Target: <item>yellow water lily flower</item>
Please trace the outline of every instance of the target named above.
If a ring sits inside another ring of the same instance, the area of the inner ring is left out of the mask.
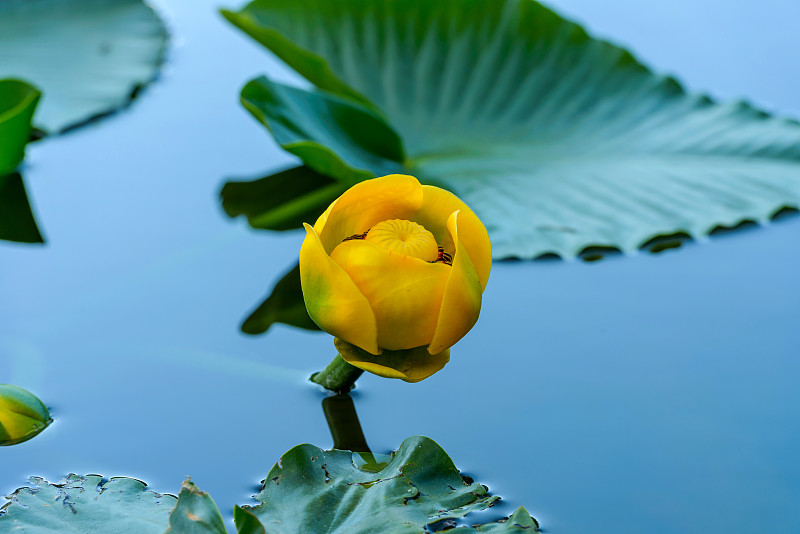
[[[28,440],[37,435],[52,422],[49,412],[46,407],[35,395],[20,387],[8,384],[0,384],[0,446],[17,444]]]
[[[412,176],[391,175],[362,182],[352,187],[330,205],[313,226],[306,224],[306,236],[300,252],[300,273],[305,303],[310,316],[319,327],[337,338],[336,346],[343,358],[352,365],[381,376],[414,382],[424,379],[441,369],[449,360],[449,349],[469,331],[478,319],[482,296],[491,270],[491,246],[487,231],[479,219],[461,200],[446,190],[421,184]]]

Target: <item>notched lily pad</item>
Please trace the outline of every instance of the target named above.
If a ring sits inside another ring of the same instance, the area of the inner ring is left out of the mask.
[[[12,77],[26,80],[38,86],[45,93],[35,124],[50,133],[60,132],[127,105],[139,90],[156,76],[166,47],[167,33],[163,23],[151,8],[141,0],[5,0],[0,3],[0,77]]]
[[[37,477],[30,478],[30,487],[20,488],[8,497],[9,501],[0,510],[0,533],[13,532],[24,532],[30,534],[51,534],[55,532],[73,532],[129,534],[162,534],[167,527],[169,513],[176,505],[176,497],[146,490],[146,484],[133,478],[120,477],[107,480],[98,475],[79,476],[71,474],[61,483],[51,483]]]
[[[254,514],[269,533],[294,533],[361,534],[386,532],[399,533],[421,533],[427,524],[447,518],[462,518],[472,511],[485,510],[499,498],[489,495],[484,485],[466,482],[444,450],[430,438],[418,436],[406,439],[395,453],[382,462],[364,462],[364,454],[338,450],[325,451],[308,444],[296,446],[282,456],[266,477],[263,489],[255,498],[262,503],[254,507],[243,507]]]
[[[277,141],[311,167],[343,182],[395,172],[416,175],[422,182],[443,186],[460,196],[484,221],[490,234],[495,258],[532,258],[550,254],[571,258],[590,247],[613,247],[628,253],[658,236],[682,233],[699,238],[719,226],[733,226],[746,219],[762,223],[782,207],[800,207],[800,123],[770,115],[744,102],[717,103],[705,95],[688,94],[675,79],[653,73],[626,50],[589,36],[585,30],[532,0],[410,0],[403,2],[375,2],[371,0],[255,0],[239,12],[222,11],[225,17],[285,61],[323,91],[308,92],[279,85],[263,77],[250,82],[243,93],[248,109],[271,129]],[[338,130],[355,117],[374,132],[333,142],[325,129],[310,127],[316,120]],[[404,157],[394,154],[397,144],[387,131],[396,132]],[[387,158],[374,146],[377,139],[385,139]]]

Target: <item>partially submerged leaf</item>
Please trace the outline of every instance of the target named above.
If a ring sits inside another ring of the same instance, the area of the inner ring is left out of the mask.
[[[24,532],[28,534],[51,534],[58,532],[111,533],[118,534],[162,534],[167,527],[169,514],[176,504],[176,497],[146,490],[146,484],[136,479],[123,477],[106,480],[97,475],[79,476],[70,474],[63,482],[54,484],[37,477],[30,478],[31,486],[18,489],[10,496],[10,500],[0,510],[0,533],[13,532]]]
[[[45,95],[35,124],[52,134],[77,125],[95,117],[109,113],[127,104],[141,87],[156,76],[166,46],[167,34],[163,23],[149,6],[141,0],[5,0],[0,3],[0,77],[14,77],[29,81],[41,88]]]
[[[0,176],[0,240],[4,240],[27,243],[43,243],[44,241],[33,215],[22,177],[17,172],[6,176]]]
[[[242,323],[241,330],[246,334],[260,334],[265,332],[275,323],[284,323],[288,325],[310,330],[320,330],[309,316],[304,301],[301,286],[299,270],[299,265],[296,265],[277,282],[268,298]]]
[[[288,451],[266,476],[264,489],[255,497],[262,503],[254,507],[246,507],[261,521],[267,532],[278,534],[298,533],[359,534],[387,532],[419,534],[427,524],[447,518],[460,518],[471,512],[486,509],[498,499],[488,494],[485,486],[464,480],[445,451],[429,438],[418,436],[406,439],[395,453],[385,462],[365,468],[361,453],[337,450],[325,451],[311,445],[300,445]]]
[[[732,226],[745,219],[764,222],[784,206],[800,206],[800,125],[795,121],[774,117],[743,102],[717,104],[706,96],[688,94],[675,79],[654,74],[625,50],[587,35],[583,29],[532,0],[409,0],[402,2],[375,2],[371,0],[255,0],[241,11],[222,14],[327,93],[312,93],[284,87],[260,77],[247,85],[246,107],[272,129],[277,141],[318,170],[345,182],[397,171],[398,160],[404,172],[453,191],[475,210],[490,231],[495,257],[530,258],[552,253],[571,258],[589,247],[611,247],[631,251],[659,235],[680,233],[702,237],[718,226]],[[331,140],[330,132],[342,129],[344,119],[364,115],[375,120],[361,122],[362,136]],[[404,159],[394,155],[394,140],[383,145],[392,158],[382,157],[373,140],[392,139],[386,129],[394,130],[404,146]],[[318,120],[327,128],[307,126]]]
[[[169,519],[169,527],[164,534],[181,534],[185,533],[200,534],[227,534],[223,519],[215,502],[207,493],[200,490],[188,479],[183,482],[176,506],[170,514]]]
[[[251,181],[228,181],[223,187],[220,194],[223,208],[230,217],[245,216],[252,227],[273,230],[288,230],[302,228],[302,222],[313,223],[324,212],[327,207],[347,189],[342,183],[319,173],[305,166],[299,166]]]
[[[30,392],[18,386],[7,384],[0,384],[0,446],[14,445],[27,441],[42,432],[52,421],[49,411],[39,398]]]

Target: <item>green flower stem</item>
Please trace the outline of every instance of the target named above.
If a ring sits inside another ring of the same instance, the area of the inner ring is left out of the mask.
[[[352,389],[356,380],[364,371],[348,364],[338,353],[335,358],[331,361],[325,369],[310,376],[311,381],[331,391],[338,393],[346,393]]]

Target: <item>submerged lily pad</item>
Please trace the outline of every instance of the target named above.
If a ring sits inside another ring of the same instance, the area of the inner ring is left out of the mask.
[[[51,534],[55,532],[72,532],[130,534],[162,534],[167,527],[169,514],[176,504],[176,497],[146,490],[146,484],[136,479],[122,477],[106,480],[97,475],[80,476],[70,475],[61,483],[53,484],[36,477],[30,479],[31,486],[19,489],[10,496],[10,501],[0,508],[0,534],[11,532],[24,532],[30,534]]]
[[[314,93],[282,86],[262,77],[248,84],[241,94],[247,108],[271,129],[279,143],[313,169],[345,183],[391,172],[404,172],[454,191],[483,219],[491,235],[495,257],[531,258],[550,253],[570,258],[589,247],[614,247],[630,252],[658,235],[684,233],[697,238],[720,226],[732,226],[745,219],[764,222],[784,206],[800,206],[800,123],[767,114],[742,101],[719,105],[707,96],[688,94],[675,79],[653,73],[626,50],[587,35],[584,29],[532,0],[407,0],[403,2],[375,2],[371,0],[255,0],[239,12],[222,11],[230,20],[324,91]],[[325,128],[341,131],[357,121],[362,129],[360,136],[337,136],[333,141]],[[399,156],[392,130],[403,146]]]
[[[36,125],[51,133],[59,132],[115,110],[127,104],[138,89],[154,78],[162,60],[166,44],[167,34],[163,23],[151,8],[141,0],[5,0],[0,3],[0,77],[12,77],[26,80],[37,85],[44,93],[40,112],[37,116]]]

